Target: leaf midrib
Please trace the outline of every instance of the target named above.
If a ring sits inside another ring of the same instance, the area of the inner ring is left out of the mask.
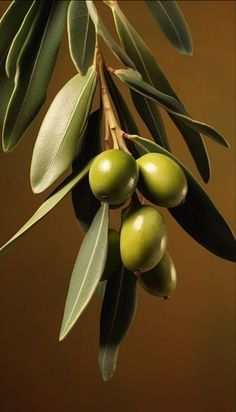
[[[162,9],[164,13],[169,21],[175,32],[177,36],[177,37],[179,40],[182,50],[185,50],[184,45],[178,32],[178,31],[175,26],[173,20],[172,20],[162,4],[162,2],[160,1],[158,1],[159,4],[161,9]]]

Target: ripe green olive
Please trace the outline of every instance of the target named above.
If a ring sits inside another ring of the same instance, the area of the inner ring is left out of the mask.
[[[92,163],[89,174],[89,181],[91,189],[95,197],[104,202],[108,202],[109,204],[118,206],[126,201],[131,196],[135,189],[137,184],[139,171],[137,164],[134,158],[126,152],[114,149],[103,152],[97,156]]]
[[[120,253],[120,237],[119,233],[115,230],[111,229],[109,229],[108,236],[108,252],[107,257],[106,264],[101,280],[102,281],[107,279],[116,273],[116,272],[122,264]]]
[[[182,203],[187,193],[187,179],[181,167],[171,158],[162,154],[156,153],[148,153],[137,159],[137,161],[139,168],[139,180],[138,187],[141,193],[150,201],[160,206],[169,207],[167,208],[175,207]]]
[[[167,251],[164,255],[158,264],[151,270],[145,273],[138,277],[138,281],[144,290],[153,295],[161,297],[167,297],[175,290],[177,282],[176,271],[173,261]]]
[[[146,272],[153,268],[160,260],[165,252],[167,240],[167,235],[165,222],[162,216],[155,208],[148,206],[142,206],[137,209],[129,212],[124,220],[121,230],[120,239],[120,243],[121,257],[125,267],[134,272]]]

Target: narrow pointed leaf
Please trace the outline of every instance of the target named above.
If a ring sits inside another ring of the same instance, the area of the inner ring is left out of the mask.
[[[109,207],[107,203],[103,203],[96,214],[90,227],[84,238],[77,257],[70,282],[68,294],[66,301],[64,315],[60,335],[60,340],[64,339],[79,317],[89,302],[93,294],[102,275],[105,266],[108,246],[108,227]]]
[[[111,379],[115,372],[119,348],[121,342],[125,336],[134,318],[136,307],[136,276],[123,267],[123,268],[120,272],[108,279],[104,298],[102,308],[100,322],[100,335],[99,358],[99,362],[100,368],[104,381]]]
[[[236,261],[236,243],[235,236],[229,226],[212,201],[204,190],[188,170],[177,158],[160,146],[146,139],[134,135],[129,138],[133,141],[140,155],[151,152],[157,152],[168,156],[174,159],[183,169],[186,175],[188,183],[188,191],[184,204],[168,210],[178,222],[190,235],[194,239],[207,249],[218,256],[231,261]]]
[[[15,87],[8,106],[3,129],[3,147],[5,151],[9,151],[13,149],[20,139],[25,131],[36,115],[46,99],[47,90],[54,66],[61,41],[66,19],[66,13],[68,5],[68,1],[41,2],[40,9],[28,35],[17,61],[17,68],[15,78]]]
[[[187,24],[183,15],[176,2],[172,0],[170,1],[166,0],[162,1],[154,0],[144,0],[151,13],[159,25],[162,31],[173,46],[182,54],[191,56],[193,52],[191,35]]]
[[[97,286],[95,291],[95,295],[97,299],[102,300],[104,299],[105,293],[107,282],[107,280],[103,280],[105,281],[100,281]]]
[[[6,110],[14,87],[14,83],[13,80],[8,78],[5,71],[5,63],[3,60],[1,64],[0,62],[0,130],[1,132],[3,126]]]
[[[31,166],[31,185],[34,193],[39,193],[45,190],[57,180],[71,165],[78,152],[79,146],[79,139],[88,117],[97,83],[96,66],[91,66],[84,77],[78,74],[71,79],[66,84],[59,92],[53,101],[42,123],[34,148]]]
[[[158,103],[170,113],[180,118],[183,123],[187,126],[208,136],[213,140],[218,143],[226,147],[230,147],[224,137],[219,134],[215,129],[208,125],[204,123],[198,121],[186,115],[182,114],[183,106],[173,97],[161,92],[152,86],[147,83],[143,81],[141,75],[136,71],[132,69],[125,70],[123,69],[119,69],[114,72],[116,76],[132,89]]]
[[[82,231],[86,233],[94,217],[100,206],[100,202],[96,199],[91,190],[89,183],[88,176],[85,176],[82,180],[72,191],[72,200],[74,211]],[[102,110],[98,109],[89,116],[88,122],[80,153],[73,163],[73,169],[76,173],[81,167],[81,163],[88,162],[92,158],[102,151],[101,136],[102,130],[101,126],[101,122]]]
[[[4,59],[13,39],[19,28],[27,12],[31,5],[32,1],[21,1],[12,1],[10,5],[4,14],[1,18],[0,23],[0,63]]]
[[[73,177],[71,177],[63,184],[56,190],[52,194],[38,209],[33,215],[10,240],[3,245],[0,249],[0,255],[4,252],[17,240],[37,223],[43,218],[63,199],[72,189],[75,185],[79,183],[82,178],[88,173],[91,161],[77,174]]]
[[[6,72],[9,77],[14,77],[16,71],[17,63],[18,58],[30,31],[32,25],[36,16],[37,11],[39,10],[40,2],[34,1],[31,6],[24,18],[20,27],[17,33],[14,38],[7,55],[6,64]]]
[[[157,63],[151,51],[127,19],[118,6],[118,4],[114,4],[112,8],[114,18],[118,34],[125,50],[135,64],[137,69],[142,76],[143,80],[155,87],[162,92],[176,98],[181,104],[180,100],[169,83],[167,79]],[[133,99],[136,108],[140,116],[146,125],[155,141],[159,144],[168,149],[168,143],[164,127],[159,111],[154,102],[149,101],[146,97],[138,95],[135,91],[131,91],[131,95]],[[180,118],[176,120],[174,115],[169,115],[172,119],[182,135],[192,155],[202,177],[206,183],[210,177],[210,166],[206,148],[203,140],[200,134],[187,126],[183,127]],[[183,105],[182,114],[189,115]]]
[[[74,64],[78,71],[83,75],[85,74],[92,63],[93,58],[95,49],[95,32],[94,25],[90,17],[86,4],[85,0],[76,1],[78,0],[71,0],[68,11],[67,23],[69,42],[69,48],[71,57]]]
[[[92,1],[88,0],[86,0],[86,2],[90,16],[94,24],[96,31],[103,39],[111,51],[117,58],[119,60],[125,64],[126,66],[134,68],[135,67],[132,61],[124,51],[119,45],[113,38],[105,26]]]

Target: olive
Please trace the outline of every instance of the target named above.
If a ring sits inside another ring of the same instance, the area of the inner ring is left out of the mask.
[[[121,258],[125,267],[134,272],[145,272],[153,268],[160,260],[165,252],[167,240],[166,226],[163,217],[154,207],[144,205],[134,210],[129,212],[125,218],[121,227],[120,242]]]
[[[107,279],[116,273],[116,272],[122,264],[120,253],[120,237],[119,233],[115,230],[111,229],[109,229],[108,234],[108,252],[107,257],[106,264],[101,280],[102,281]]]
[[[175,207],[182,203],[187,193],[187,179],[181,167],[171,158],[165,155],[157,153],[148,153],[137,159],[137,161],[139,168],[139,178],[138,187],[141,193],[150,201],[160,206],[169,207],[167,208]]]
[[[173,261],[167,251],[164,255],[160,261],[154,268],[138,277],[138,281],[144,290],[153,295],[161,297],[168,297],[175,289],[177,283],[176,270]]]
[[[134,158],[126,152],[114,149],[103,152],[95,157],[90,168],[89,179],[90,186],[94,196],[103,202],[107,202],[110,204],[119,206],[127,200],[131,196],[135,189],[137,184],[139,170],[136,162]]]

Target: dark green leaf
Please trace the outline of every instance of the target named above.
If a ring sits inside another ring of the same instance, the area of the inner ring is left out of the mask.
[[[114,376],[120,343],[126,334],[131,324],[135,314],[136,306],[136,276],[123,267],[120,273],[117,274],[108,279],[103,303],[100,321],[100,337],[99,360],[100,369],[105,382]]]
[[[182,120],[183,123],[188,126],[195,130],[200,132],[208,136],[218,143],[226,147],[230,147],[227,142],[215,129],[210,126],[206,124],[193,119],[188,116],[181,113],[183,111],[183,107],[181,103],[173,97],[161,92],[152,86],[142,80],[141,74],[132,69],[124,70],[126,69],[119,69],[114,71],[115,75],[132,89],[156,102],[166,109],[169,113],[173,114]]]
[[[100,281],[97,286],[95,293],[96,298],[100,300],[103,300],[104,298],[107,282],[107,280],[103,280],[105,281]]]
[[[69,42],[69,48],[71,57],[77,69],[82,75],[86,74],[89,67],[92,63],[93,58],[95,49],[95,32],[94,25],[89,15],[85,0],[76,1],[78,0],[72,0],[69,5],[67,22]]]
[[[103,203],[94,218],[90,227],[84,238],[78,255],[75,264],[72,274],[65,306],[64,316],[60,333],[60,341],[63,340],[75,323],[89,302],[96,288],[105,267],[108,244],[108,227],[109,207],[107,203]]]
[[[184,204],[181,205],[175,208],[169,209],[170,212],[182,227],[198,242],[213,253],[223,258],[234,262],[236,258],[236,243],[234,234],[222,216],[204,190],[188,170],[177,158],[160,146],[146,139],[134,135],[129,137],[134,144],[141,155],[151,152],[161,153],[174,159],[183,169],[186,175],[188,182],[188,192]]]
[[[175,98],[181,103],[165,76],[158,65],[151,51],[121,11],[116,3],[112,9],[118,33],[123,46],[127,53],[135,64],[137,69],[140,73],[145,81],[162,92]],[[159,144],[168,149],[169,147],[163,123],[157,107],[145,97],[140,95],[134,91],[130,91],[136,108],[140,116],[146,125],[155,141]],[[175,116],[170,114],[173,121],[178,128],[191,152],[201,175],[203,179],[207,182],[210,176],[210,165],[203,139],[200,134],[183,124],[180,120],[175,118]],[[182,113],[188,115],[183,105]]]
[[[14,38],[7,55],[6,64],[6,72],[9,77],[14,77],[15,73],[16,73],[17,61],[18,58],[30,31],[31,27],[32,26],[37,13],[39,9],[40,3],[39,1],[34,1],[31,6],[26,15],[17,33]]]
[[[13,80],[8,78],[5,71],[5,61],[2,61],[2,63],[0,63],[0,132],[2,129],[5,115],[8,103],[12,93],[14,87],[14,83]]]
[[[31,167],[31,183],[34,193],[38,193],[44,191],[60,177],[71,165],[79,150],[80,138],[83,129],[87,120],[90,110],[97,82],[96,67],[91,66],[84,77],[78,74],[71,79],[66,84],[59,92],[53,101],[45,117],[40,129],[34,148]]]
[[[27,12],[31,5],[32,1],[27,1],[12,1],[10,5],[2,17],[0,21],[0,63],[4,59],[13,39],[19,28]]]
[[[86,0],[86,2],[90,16],[94,24],[96,31],[103,39],[113,54],[122,62],[127,66],[130,67],[135,67],[132,61],[119,45],[113,38],[105,26],[92,1],[88,0]]]
[[[192,47],[192,41],[190,32],[187,24],[183,15],[176,2],[172,0],[170,1],[166,0],[162,1],[154,0],[144,0],[149,9],[152,14],[159,25],[162,31],[173,46],[181,53],[187,55],[192,55],[193,52]]]
[[[67,1],[54,2],[41,2],[40,9],[25,42],[20,55],[17,61],[17,69],[15,79],[15,87],[8,106],[3,129],[3,147],[5,151],[9,151],[13,149],[41,107],[45,100],[48,86],[52,73],[61,41],[66,18],[66,13],[68,5]]]
[[[22,226],[20,230],[7,242],[0,248],[0,255],[10,246],[20,237],[30,229],[53,209],[72,189],[75,185],[79,183],[80,180],[84,178],[84,176],[88,173],[91,161],[78,173],[78,174],[70,178],[64,183],[56,190],[52,194],[38,209],[34,214],[27,222],[26,224]]]
[[[135,30],[122,12],[117,3],[112,8],[112,10],[118,35],[125,50],[135,64],[135,65],[144,78],[148,83],[153,84],[152,77],[152,72],[155,65],[155,61],[149,49]],[[167,148],[169,147],[162,119],[158,107],[152,102],[149,99],[143,98],[136,92],[132,91],[131,95],[137,110],[140,116],[145,123],[155,141]]]
[[[95,198],[90,188],[88,177],[89,176],[85,176],[83,180],[72,190],[72,197],[73,207],[77,218],[81,228],[83,232],[87,232],[88,229],[96,213],[100,206],[100,202]],[[102,110],[98,110],[93,112],[89,117],[87,128],[83,140],[82,145],[79,156],[75,160],[73,163],[73,170],[76,171],[81,167],[81,163],[89,160],[95,156],[102,151],[101,137],[100,135],[102,131],[101,128],[101,122]]]

